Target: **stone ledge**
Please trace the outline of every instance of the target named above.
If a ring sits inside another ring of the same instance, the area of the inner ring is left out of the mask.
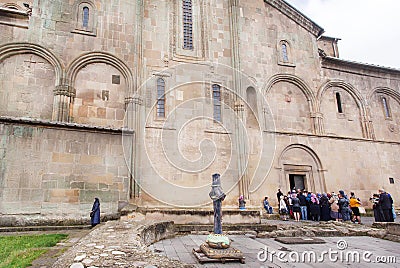
[[[172,221],[167,221],[165,222],[159,222],[144,226],[139,235],[141,239],[141,242],[147,246],[164,239],[173,238],[175,235],[175,229],[174,222]]]
[[[49,227],[51,226],[56,227],[77,226],[75,225],[81,226],[90,224],[90,219],[89,214],[87,217],[75,218],[70,217],[53,215],[49,216],[45,216],[40,214],[34,215],[0,215],[0,227],[24,227],[33,226],[38,227],[45,226]],[[112,220],[116,220],[120,218],[120,213],[114,213],[112,214],[105,214],[101,215],[101,222]]]
[[[152,208],[138,208],[136,214],[142,214],[145,220],[153,220],[172,221],[176,224],[213,224],[213,210],[189,209],[174,209]],[[259,224],[261,223],[261,214],[259,210],[253,210],[223,209],[223,219],[224,223],[229,224],[240,224],[244,223]]]
[[[387,233],[391,235],[395,235],[400,237],[400,223],[394,222],[376,222],[372,224],[373,227],[382,229],[386,229]]]
[[[92,225],[75,225],[71,226],[30,226],[10,227],[0,227],[0,233],[11,232],[21,232],[40,231],[49,231],[68,230],[69,230],[90,229]]]
[[[33,125],[39,127],[50,127],[64,129],[68,129],[88,131],[97,132],[102,132],[116,134],[123,134],[125,135],[134,133],[134,131],[130,129],[120,128],[109,127],[97,126],[85,124],[72,123],[68,122],[53,121],[41,119],[38,119],[23,117],[0,116],[0,123],[9,124],[20,124]]]

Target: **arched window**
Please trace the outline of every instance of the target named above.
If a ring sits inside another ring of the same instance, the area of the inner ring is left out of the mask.
[[[164,79],[160,78],[158,78],[157,81],[157,117],[162,118],[166,117],[165,116],[165,83]]]
[[[192,4],[192,0],[182,0],[183,16],[183,49],[193,50],[193,15]]]
[[[220,86],[216,84],[214,84],[212,85],[213,97],[213,116],[215,121],[221,122],[221,93]]]
[[[387,118],[391,118],[391,115],[388,103],[386,97],[382,97],[382,103],[386,119]]]
[[[247,88],[246,93],[247,106],[246,111],[247,109],[247,116],[246,114],[247,119],[246,122],[246,126],[249,127],[257,126],[257,116],[258,112],[257,103],[257,95],[254,87],[249,87]]]
[[[89,25],[89,9],[86,5],[84,8],[83,6],[83,11],[82,16],[83,14],[82,23],[83,21],[82,26],[84,27],[88,27]]]
[[[295,67],[294,58],[292,55],[292,51],[291,44],[286,40],[280,40],[278,44],[277,45],[277,55],[278,65],[282,65],[286,66]]]
[[[71,31],[74,33],[93,36],[97,36],[97,12],[96,7],[92,0],[75,0],[74,8],[75,16],[74,14],[75,20],[75,28]]]
[[[343,113],[341,98],[341,96],[339,92],[336,92],[335,97],[336,95],[336,99],[337,109],[338,113]]]
[[[289,61],[288,56],[287,46],[286,43],[282,43],[281,47],[282,51],[282,60],[283,62],[287,62]]]

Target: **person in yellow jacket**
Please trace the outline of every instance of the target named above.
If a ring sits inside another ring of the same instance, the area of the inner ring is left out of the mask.
[[[350,201],[349,199],[350,204],[349,205],[353,213],[353,215],[352,222],[353,222],[357,221],[360,225],[361,223],[361,217],[360,213],[359,208],[361,204],[360,200],[357,198],[355,196],[354,192],[351,192],[350,195]]]

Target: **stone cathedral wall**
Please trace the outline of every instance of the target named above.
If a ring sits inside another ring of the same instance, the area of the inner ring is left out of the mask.
[[[103,213],[115,216],[121,207],[129,202],[145,207],[194,208],[210,208],[211,204],[208,196],[212,173],[221,173],[223,186],[228,195],[223,205],[236,209],[238,196],[245,191],[249,207],[260,209],[262,199],[268,194],[274,205],[276,189],[289,190],[291,175],[304,176],[306,188],[315,192],[354,191],[364,200],[382,187],[391,192],[398,207],[400,165],[397,155],[400,143],[400,70],[348,62],[327,56],[318,49],[318,37],[323,29],[281,1],[269,0],[240,1],[222,0],[192,0],[192,49],[184,49],[182,1],[149,0],[137,1],[75,0],[27,1],[33,7],[31,14],[19,0],[12,7],[9,0],[0,0],[0,6],[14,8],[0,14],[0,184],[0,216],[4,222],[14,222],[22,215],[30,215],[31,219],[86,219],[95,195],[100,197]],[[124,127],[130,128],[135,135],[124,136]],[[86,23],[83,11],[89,9]],[[217,93],[222,103],[214,102]],[[163,106],[158,105],[162,93]]]

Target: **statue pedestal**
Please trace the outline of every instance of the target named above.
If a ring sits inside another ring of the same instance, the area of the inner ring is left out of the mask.
[[[200,263],[209,262],[220,262],[224,263],[230,261],[240,261],[241,263],[245,263],[245,258],[240,250],[230,247],[230,240],[226,235],[222,234],[215,234],[213,233],[208,235],[206,242],[202,244],[198,250],[193,249],[193,253]]]
[[[236,248],[231,247],[224,249],[219,249],[211,248],[207,243],[203,243],[200,247],[200,249],[193,249],[192,251],[193,253],[200,263],[213,262],[220,262],[222,263],[236,261],[240,261],[243,265],[245,262],[245,258],[240,250],[234,249]]]

